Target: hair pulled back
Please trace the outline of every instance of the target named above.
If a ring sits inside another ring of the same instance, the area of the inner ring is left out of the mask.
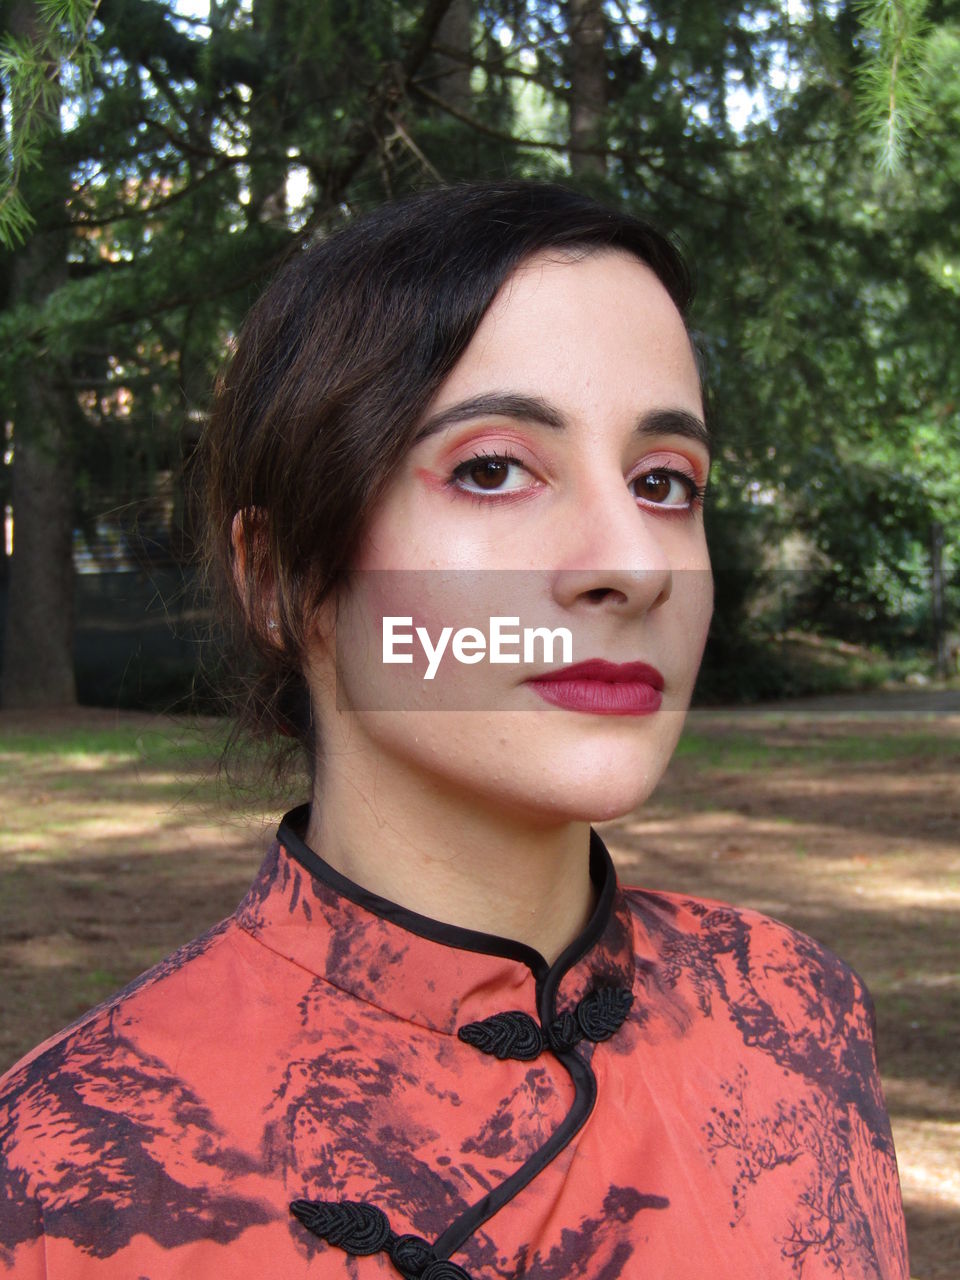
[[[201,448],[207,528],[204,546],[206,577],[245,673],[239,685],[239,726],[262,738],[281,731],[298,742],[315,768],[321,746],[315,739],[303,669],[312,613],[344,580],[372,509],[398,468],[426,408],[470,341],[503,282],[527,257],[544,250],[625,249],[653,269],[685,320],[693,291],[687,265],[671,241],[644,221],[557,184],[518,179],[454,184],[381,206],[315,243],[290,260],[251,309],[218,385]]]

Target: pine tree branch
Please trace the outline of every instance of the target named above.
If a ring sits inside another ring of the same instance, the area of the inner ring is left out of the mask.
[[[0,188],[0,244],[10,248],[25,241],[36,222],[22,198],[20,187],[23,170],[39,163],[38,145],[41,139],[54,128],[63,94],[61,83],[62,68],[69,64],[85,72],[81,51],[87,48],[91,26],[102,0],[74,0],[63,12],[41,11],[37,13],[15,10],[12,24],[16,32],[4,40],[0,52],[0,69],[8,76],[10,115],[9,129],[2,148],[8,173]],[[66,26],[67,44],[57,29]]]
[[[875,51],[858,70],[860,118],[876,148],[878,169],[888,174],[896,173],[902,164],[907,133],[916,129],[928,109],[928,89],[925,64],[931,29],[926,16],[927,0],[859,0],[856,7],[861,25],[868,38],[872,33]]]
[[[146,219],[192,195],[214,177],[240,163],[247,163],[249,157],[224,155],[220,153],[217,163],[202,171],[198,177],[166,196],[142,206],[128,205],[118,205],[111,211],[93,216],[80,215],[62,224],[52,224],[55,229],[61,226],[92,228],[107,226],[120,222]]]
[[[345,145],[347,153],[343,160],[329,167],[321,164],[310,168],[323,195],[315,210],[298,235],[298,243],[303,243],[330,209],[341,203],[352,179],[371,155],[376,154],[390,120],[390,115],[409,92],[413,78],[432,49],[437,30],[453,0],[427,0],[406,54],[398,63],[384,67],[377,85],[372,88],[369,97],[370,107],[365,119],[356,121],[348,130]]]
[[[483,135],[512,146],[550,151],[568,155],[574,149],[566,142],[558,142],[547,139],[529,139],[519,138],[505,131],[496,128],[457,108],[439,96],[417,84],[410,84],[412,93]],[[590,147],[580,147],[576,149],[580,154],[606,157],[612,157],[620,154],[619,150],[610,148]]]

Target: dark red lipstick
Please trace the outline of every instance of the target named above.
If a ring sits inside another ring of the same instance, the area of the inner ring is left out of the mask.
[[[601,659],[593,659],[545,673],[526,682],[545,700],[565,708],[593,714],[618,715],[649,715],[659,709],[664,681],[660,672],[648,664],[640,662],[617,664]]]

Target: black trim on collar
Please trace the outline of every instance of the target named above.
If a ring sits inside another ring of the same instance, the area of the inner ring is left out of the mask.
[[[600,939],[610,919],[617,887],[615,868],[609,853],[598,834],[590,827],[590,878],[598,890],[598,899],[590,919],[583,931],[572,941],[551,966],[535,948],[516,940],[443,922],[420,914],[369,891],[337,871],[306,844],[303,834],[309,821],[310,807],[308,802],[288,812],[279,823],[277,838],[283,847],[314,877],[354,904],[414,934],[452,948],[499,956],[526,964],[536,978],[537,1002],[545,1026],[552,1021],[553,1013],[543,1014],[552,1007],[544,998],[552,1002],[562,978]]]
[[[616,874],[610,854],[596,831],[590,827],[590,877],[599,890],[595,909],[585,929],[570,943],[544,975],[543,982],[537,977],[538,1005],[542,1026],[547,1027],[556,1016],[556,997],[560,983],[567,972],[587,954],[601,938],[610,920],[617,888]]]
[[[564,950],[551,967],[536,949],[514,940],[453,925],[421,915],[366,890],[331,867],[306,844],[301,832],[306,830],[310,809],[309,803],[287,813],[276,832],[280,843],[310,874],[353,903],[410,932],[446,946],[514,959],[527,965],[536,980],[537,1006],[543,1028],[550,1028],[556,1018],[555,1001],[562,977],[598,943],[610,920],[617,891],[616,873],[609,852],[594,828],[590,827],[590,876],[598,891],[597,903],[586,927]],[[468,1275],[448,1260],[486,1222],[528,1185],[571,1141],[587,1121],[597,1099],[597,1082],[591,1066],[575,1049],[573,1041],[550,1038],[551,1051],[570,1075],[575,1090],[570,1110],[549,1138],[512,1174],[452,1221],[419,1261],[434,1257],[421,1279],[449,1274],[438,1269],[447,1264],[450,1275]],[[363,1211],[380,1223],[375,1206],[302,1201],[293,1202],[290,1210],[312,1231],[349,1249],[349,1244],[339,1239],[339,1223],[344,1216]],[[412,1272],[393,1258],[394,1263],[408,1280]],[[383,1241],[394,1240],[387,1223]],[[378,1235],[371,1250],[375,1252],[381,1243]]]

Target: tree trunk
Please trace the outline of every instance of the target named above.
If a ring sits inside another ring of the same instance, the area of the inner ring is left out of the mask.
[[[568,30],[570,41],[570,161],[573,174],[604,176],[606,169],[605,157],[598,154],[586,154],[582,148],[597,148],[603,145],[603,122],[607,104],[607,78],[604,46],[605,22],[602,0],[568,0],[567,8]]]
[[[438,48],[432,60],[435,73],[431,78],[430,88],[441,98],[455,108],[465,113],[470,111],[472,103],[470,55],[472,44],[473,0],[452,0],[437,30],[435,41]]]
[[[14,387],[11,504],[13,511],[13,553],[10,563],[0,700],[5,708],[60,706],[77,702],[73,658],[74,576],[72,557],[73,509],[72,423],[76,409],[55,358],[43,351],[21,362]],[[38,177],[24,174],[23,191],[41,227],[15,256],[11,273],[10,304],[40,304],[67,279],[65,231],[42,231],[43,220],[63,216],[63,203],[51,199],[55,182],[52,172],[60,161],[50,147]],[[10,23],[13,34],[33,39],[37,31],[37,7],[33,2],[15,5]]]
[[[275,154],[279,140],[285,136],[283,98],[287,90],[287,72],[278,70],[287,61],[294,62],[294,51],[288,50],[288,31],[289,15],[286,0],[254,0],[252,11],[253,26],[266,49],[263,85],[252,102],[249,115],[250,197],[248,216],[253,220],[285,228],[288,214],[286,185],[288,169],[287,160]],[[208,109],[209,125],[213,125],[216,105],[210,102]]]
[[[63,394],[49,381],[50,373],[28,366],[22,378],[15,419],[12,489],[13,528],[13,554],[10,564],[0,700],[4,708],[57,706],[76,703],[73,655],[74,611],[74,576],[72,560],[73,501],[69,427]]]

